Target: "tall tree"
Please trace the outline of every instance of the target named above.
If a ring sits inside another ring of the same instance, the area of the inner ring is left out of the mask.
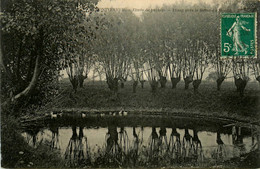
[[[102,66],[105,71],[107,83],[110,90],[117,93],[118,89],[119,80],[126,77],[128,73],[129,67],[129,54],[127,49],[129,44],[129,35],[126,29],[125,30],[127,24],[125,23],[127,15],[113,11],[106,14],[107,24],[104,24],[102,29],[97,36],[93,44],[95,47],[95,52],[98,56],[98,61]]]
[[[250,72],[250,60],[247,60],[243,58],[239,58],[235,57],[237,58],[233,58],[232,69],[234,77],[235,84],[237,88],[237,90],[240,94],[240,96],[242,96],[244,95],[244,91],[247,84],[249,80]]]
[[[3,1],[4,6],[2,7],[3,15],[1,15],[2,28],[1,32],[2,36],[2,41],[1,70],[2,77],[1,80],[1,91],[6,104],[17,101],[24,107],[30,100],[34,99],[33,103],[41,103],[43,96],[53,95],[51,84],[58,79],[59,71],[64,66],[60,60],[63,56],[65,51],[63,45],[67,39],[67,33],[75,30],[74,26],[86,15],[79,7],[79,2],[84,2],[82,1],[77,2],[70,0],[67,1],[51,0],[42,1],[38,0],[33,1],[25,0],[20,1],[16,0],[11,1]],[[71,55],[70,55],[65,59],[69,59]],[[33,91],[38,91],[38,94],[37,94]],[[39,96],[36,102],[37,95]]]
[[[91,41],[95,39],[97,31],[99,28],[99,24],[101,21],[102,15],[98,14],[99,9],[93,3],[89,2],[83,4],[79,2],[78,7],[82,13],[82,15],[71,29],[66,32],[66,41],[63,41],[63,61],[68,75],[73,88],[76,93],[78,87],[83,87],[84,80],[88,77],[88,74],[93,63],[95,58],[93,55],[93,48],[91,45]]]

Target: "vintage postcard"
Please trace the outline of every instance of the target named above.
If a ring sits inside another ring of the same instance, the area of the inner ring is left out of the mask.
[[[0,20],[1,24],[0,52],[1,86],[1,168],[183,168],[260,168],[260,49],[259,44],[260,30],[260,0],[255,0],[1,0]]]

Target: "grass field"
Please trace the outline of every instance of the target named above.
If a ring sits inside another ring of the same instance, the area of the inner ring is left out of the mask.
[[[132,92],[132,82],[126,82],[125,87],[120,89],[116,97],[108,88],[106,82],[102,81],[96,82],[91,81],[85,82],[84,87],[78,89],[77,93],[73,92],[71,85],[68,79],[63,79],[60,83],[62,93],[57,97],[54,100],[51,104],[46,107],[51,108],[59,108],[63,109],[70,108],[75,108],[110,109],[154,109],[179,110],[193,112],[197,112],[209,114],[213,114],[227,116],[240,116],[257,120],[260,116],[259,114],[260,110],[260,87],[258,83],[254,82],[249,82],[245,91],[244,97],[240,97],[233,82],[222,82],[221,91],[216,91],[216,83],[212,82],[203,81],[199,88],[199,93],[193,93],[192,83],[189,90],[184,90],[184,83],[180,82],[177,86],[177,89],[171,89],[171,85],[169,81],[166,88],[159,88],[155,94],[152,93],[149,83],[147,81],[143,89],[138,85],[136,94]]]

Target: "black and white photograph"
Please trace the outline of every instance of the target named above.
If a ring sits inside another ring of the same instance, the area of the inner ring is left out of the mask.
[[[255,0],[1,0],[0,22],[1,118],[1,168],[195,168],[260,168],[260,24],[260,0]]]

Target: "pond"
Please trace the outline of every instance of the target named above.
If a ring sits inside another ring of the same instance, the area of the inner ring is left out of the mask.
[[[51,150],[59,153],[64,162],[66,167],[83,167],[87,166],[92,167],[166,167],[195,166],[204,167],[223,164],[226,161],[240,156],[249,152],[254,144],[254,139],[251,135],[251,130],[248,128],[229,125],[228,121],[207,119],[169,116],[157,115],[144,115],[140,116],[136,115],[120,116],[112,114],[105,114],[101,115],[67,116],[44,119],[44,125],[40,126],[35,125],[27,126],[22,134],[29,145],[36,147],[42,144],[47,145]]]

